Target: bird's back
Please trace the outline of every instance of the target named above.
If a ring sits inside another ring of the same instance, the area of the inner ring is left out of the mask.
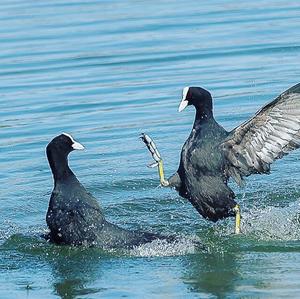
[[[51,237],[56,243],[75,244],[73,245],[81,244],[85,242],[90,244],[97,239],[97,234],[102,230],[105,220],[99,205],[95,198],[90,194],[85,189],[74,176],[67,179],[61,182],[57,182],[51,196],[49,206],[47,213],[46,220],[51,232]]]

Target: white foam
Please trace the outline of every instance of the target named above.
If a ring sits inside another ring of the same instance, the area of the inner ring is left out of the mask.
[[[266,206],[262,208],[258,207],[252,208],[246,212],[242,210],[241,233],[246,236],[257,238],[257,239],[266,241],[275,240],[292,241],[300,239],[300,202],[299,200],[283,207]],[[221,225],[217,225],[216,228],[217,233],[221,235],[232,235],[233,231],[233,222],[231,221],[226,223],[225,227]]]
[[[169,242],[165,240],[155,240],[150,243],[147,243],[136,247],[130,251],[130,255],[143,257],[166,256],[177,256],[181,255],[192,254],[199,250],[199,246],[197,246],[197,242],[200,243],[199,239],[195,237],[196,238],[190,237],[182,237],[177,240],[173,242]]]

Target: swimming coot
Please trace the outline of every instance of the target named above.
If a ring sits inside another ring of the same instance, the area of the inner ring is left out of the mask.
[[[164,237],[157,234],[137,231],[130,231],[119,227],[106,221],[103,213],[97,201],[84,187],[78,180],[68,165],[68,156],[71,151],[85,149],[82,145],[74,140],[71,135],[64,133],[51,140],[46,149],[47,156],[54,179],[54,188],[50,200],[49,206],[46,217],[46,221],[50,231],[48,238],[52,242],[60,244],[96,246],[104,248],[129,248],[150,242],[156,239],[166,239],[170,241],[171,237]]]

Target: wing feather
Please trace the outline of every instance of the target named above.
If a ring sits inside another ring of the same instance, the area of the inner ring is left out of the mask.
[[[268,173],[270,170],[270,165],[274,160],[279,159],[293,150],[300,147],[300,83],[284,92],[271,102],[258,111],[253,117],[233,130],[221,145],[227,164],[227,174],[232,177],[240,185],[243,177],[248,176],[254,173]]]

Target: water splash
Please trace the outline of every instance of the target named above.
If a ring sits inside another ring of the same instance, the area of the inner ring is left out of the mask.
[[[244,237],[251,238],[262,241],[270,241],[274,240],[279,241],[293,241],[300,240],[300,199],[285,206],[276,206],[252,207],[248,210],[244,210],[242,214],[241,230]],[[214,234],[223,238],[227,236],[233,235],[233,227],[234,223],[229,220],[224,222],[221,224],[217,223],[214,227]]]
[[[300,201],[296,201],[284,207],[279,207],[269,206],[262,209],[254,208],[244,214],[243,220],[243,224],[242,229],[244,234],[253,236],[259,239],[264,240],[280,240],[291,241],[300,239]]]
[[[155,257],[172,256],[176,256],[189,254],[193,254],[202,249],[203,250],[204,248],[199,239],[195,236],[182,236],[173,242],[169,242],[165,240],[155,240],[150,243],[145,244],[138,246],[131,250],[130,250],[129,254],[133,256],[146,257]]]

